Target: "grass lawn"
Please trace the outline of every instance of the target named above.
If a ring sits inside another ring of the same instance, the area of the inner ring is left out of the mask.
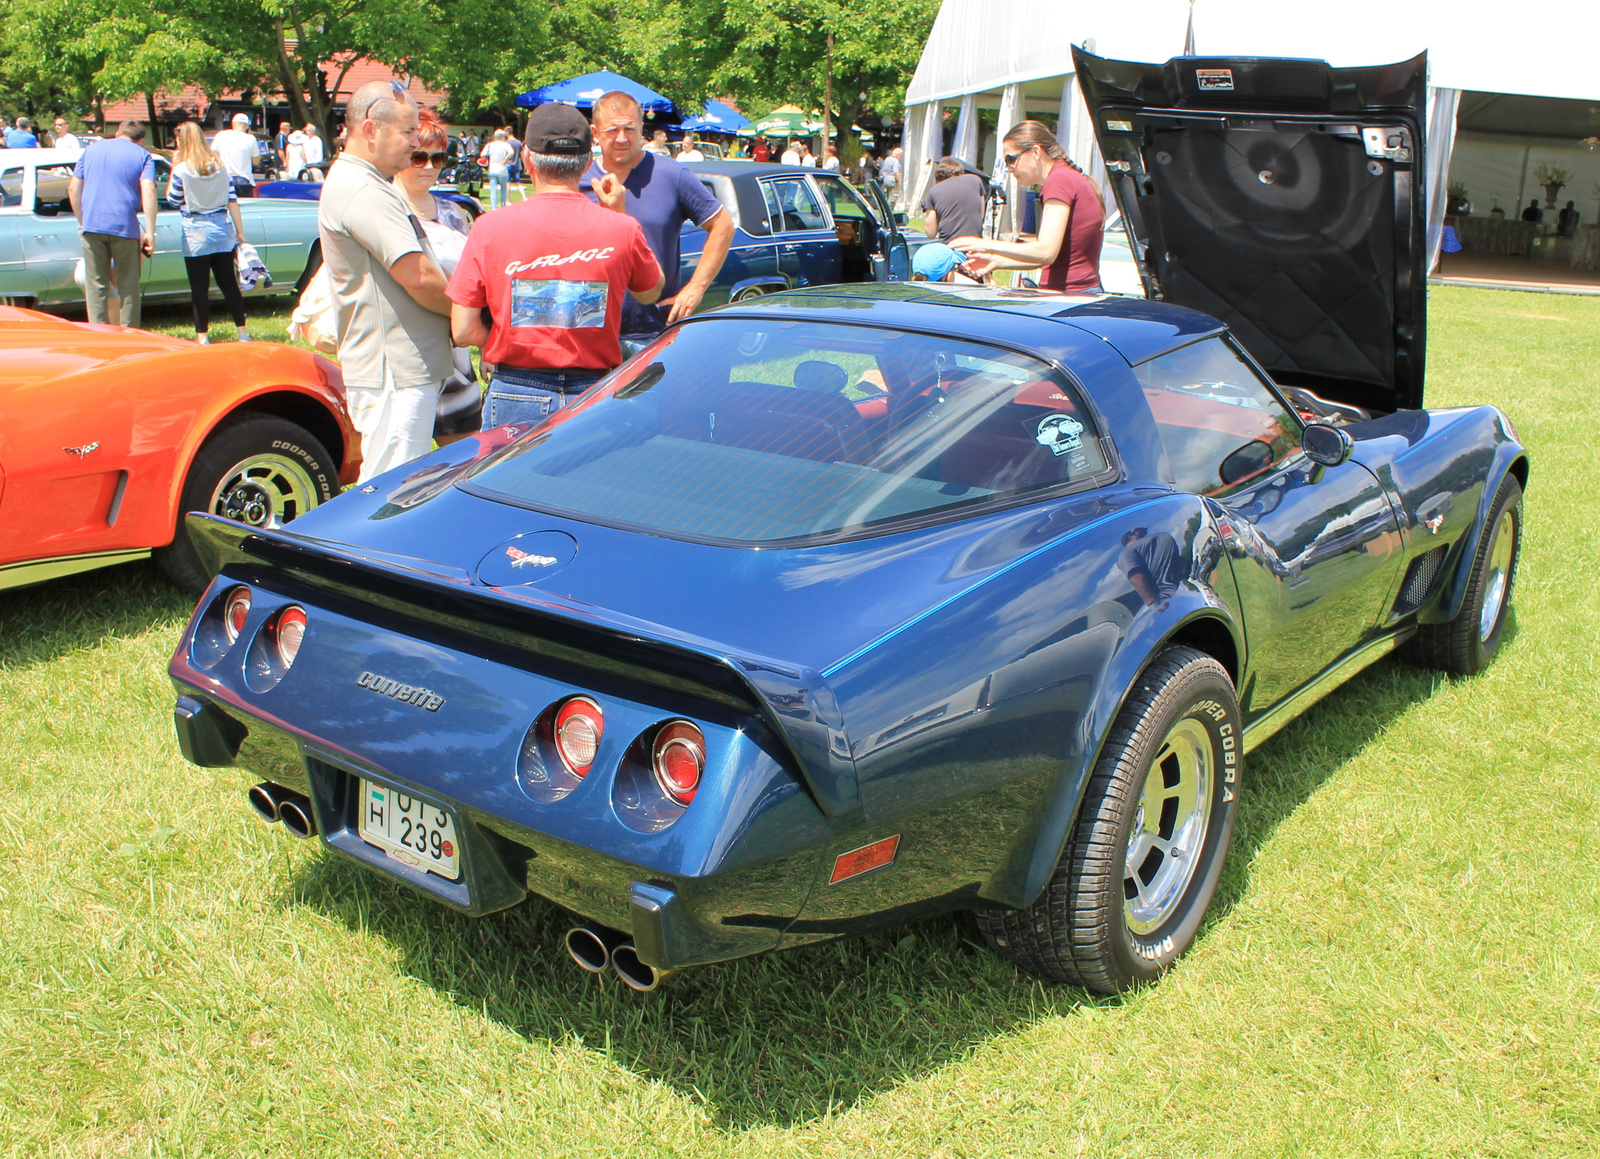
[[[1600,786],[1596,718],[1600,516],[1591,438],[1576,421],[1600,396],[1600,299],[1436,288],[1431,299],[1430,404],[1500,403],[1534,453],[1515,633],[1488,673],[1456,683],[1387,659],[1321,704],[1249,758],[1240,823],[1219,903],[1192,953],[1158,985],[1117,1001],[1023,977],[989,953],[963,919],[936,920],[872,937],[691,971],[646,997],[572,968],[560,944],[567,918],[542,900],[484,920],[465,919],[256,821],[245,806],[246,773],[187,766],[175,747],[165,663],[189,608],[149,565],[129,565],[0,596],[0,1155],[759,1156],[1590,1156],[1600,1153]],[[254,306],[251,319],[265,337],[287,312]],[[152,311],[151,324],[182,333],[186,314]]]

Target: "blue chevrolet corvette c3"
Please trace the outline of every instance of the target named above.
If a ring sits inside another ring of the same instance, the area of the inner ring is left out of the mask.
[[[965,908],[997,951],[1037,974],[1112,993],[1154,978],[1191,945],[1219,881],[1252,749],[1330,688],[1399,647],[1417,662],[1468,675],[1491,662],[1510,621],[1529,457],[1497,408],[1422,408],[1421,206],[1411,195],[1422,77],[1337,124],[1303,92],[1394,91],[1396,72],[1299,63],[1266,77],[1261,62],[1198,62],[1235,78],[1222,98],[1275,112],[1235,123],[1192,94],[1194,61],[1148,67],[1083,57],[1078,65],[1107,146],[1155,301],[911,283],[808,288],[727,307],[680,323],[574,404],[539,423],[468,438],[327,503],[278,532],[191,515],[194,538],[217,570],[171,661],[180,745],[195,764],[251,770],[259,815],[458,910],[483,915],[539,894],[581,915],[566,941],[577,964],[649,990],[670,972]],[[1178,303],[1234,295],[1235,327]],[[1344,213],[1354,185],[1371,210],[1338,234],[1321,210]],[[1300,181],[1234,180],[1240,154]],[[1268,87],[1288,77],[1296,99],[1279,109]]]

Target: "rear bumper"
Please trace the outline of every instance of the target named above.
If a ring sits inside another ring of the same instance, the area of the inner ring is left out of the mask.
[[[773,949],[812,888],[821,848],[803,848],[723,872],[687,875],[558,837],[483,807],[470,785],[454,795],[310,740],[175,678],[178,697],[173,715],[180,748],[188,761],[206,767],[237,767],[308,796],[317,824],[318,839],[334,854],[407,885],[449,907],[476,917],[515,906],[533,892],[600,924],[630,932],[641,960],[661,971],[732,959]],[[460,853],[460,877],[456,882],[399,861],[361,837],[357,822],[362,777],[408,793],[453,816]]]

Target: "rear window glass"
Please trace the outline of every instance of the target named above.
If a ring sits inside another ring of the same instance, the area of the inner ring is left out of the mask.
[[[13,207],[21,205],[23,182],[23,172],[21,168],[0,169],[0,207]]]
[[[680,327],[572,406],[556,413],[473,473],[464,486],[531,507],[688,538],[744,542],[794,541],[877,533],[913,521],[951,517],[1025,496],[1090,482],[1107,469],[1106,450],[1070,383],[1045,363],[1015,352],[950,338],[861,326],[745,319],[706,319]]]

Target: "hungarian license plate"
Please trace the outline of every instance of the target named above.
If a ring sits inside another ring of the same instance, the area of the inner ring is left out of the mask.
[[[459,850],[452,815],[400,790],[362,779],[361,786],[361,808],[358,831],[364,841],[386,852],[388,856],[414,868],[420,868],[453,881],[459,878]]]

